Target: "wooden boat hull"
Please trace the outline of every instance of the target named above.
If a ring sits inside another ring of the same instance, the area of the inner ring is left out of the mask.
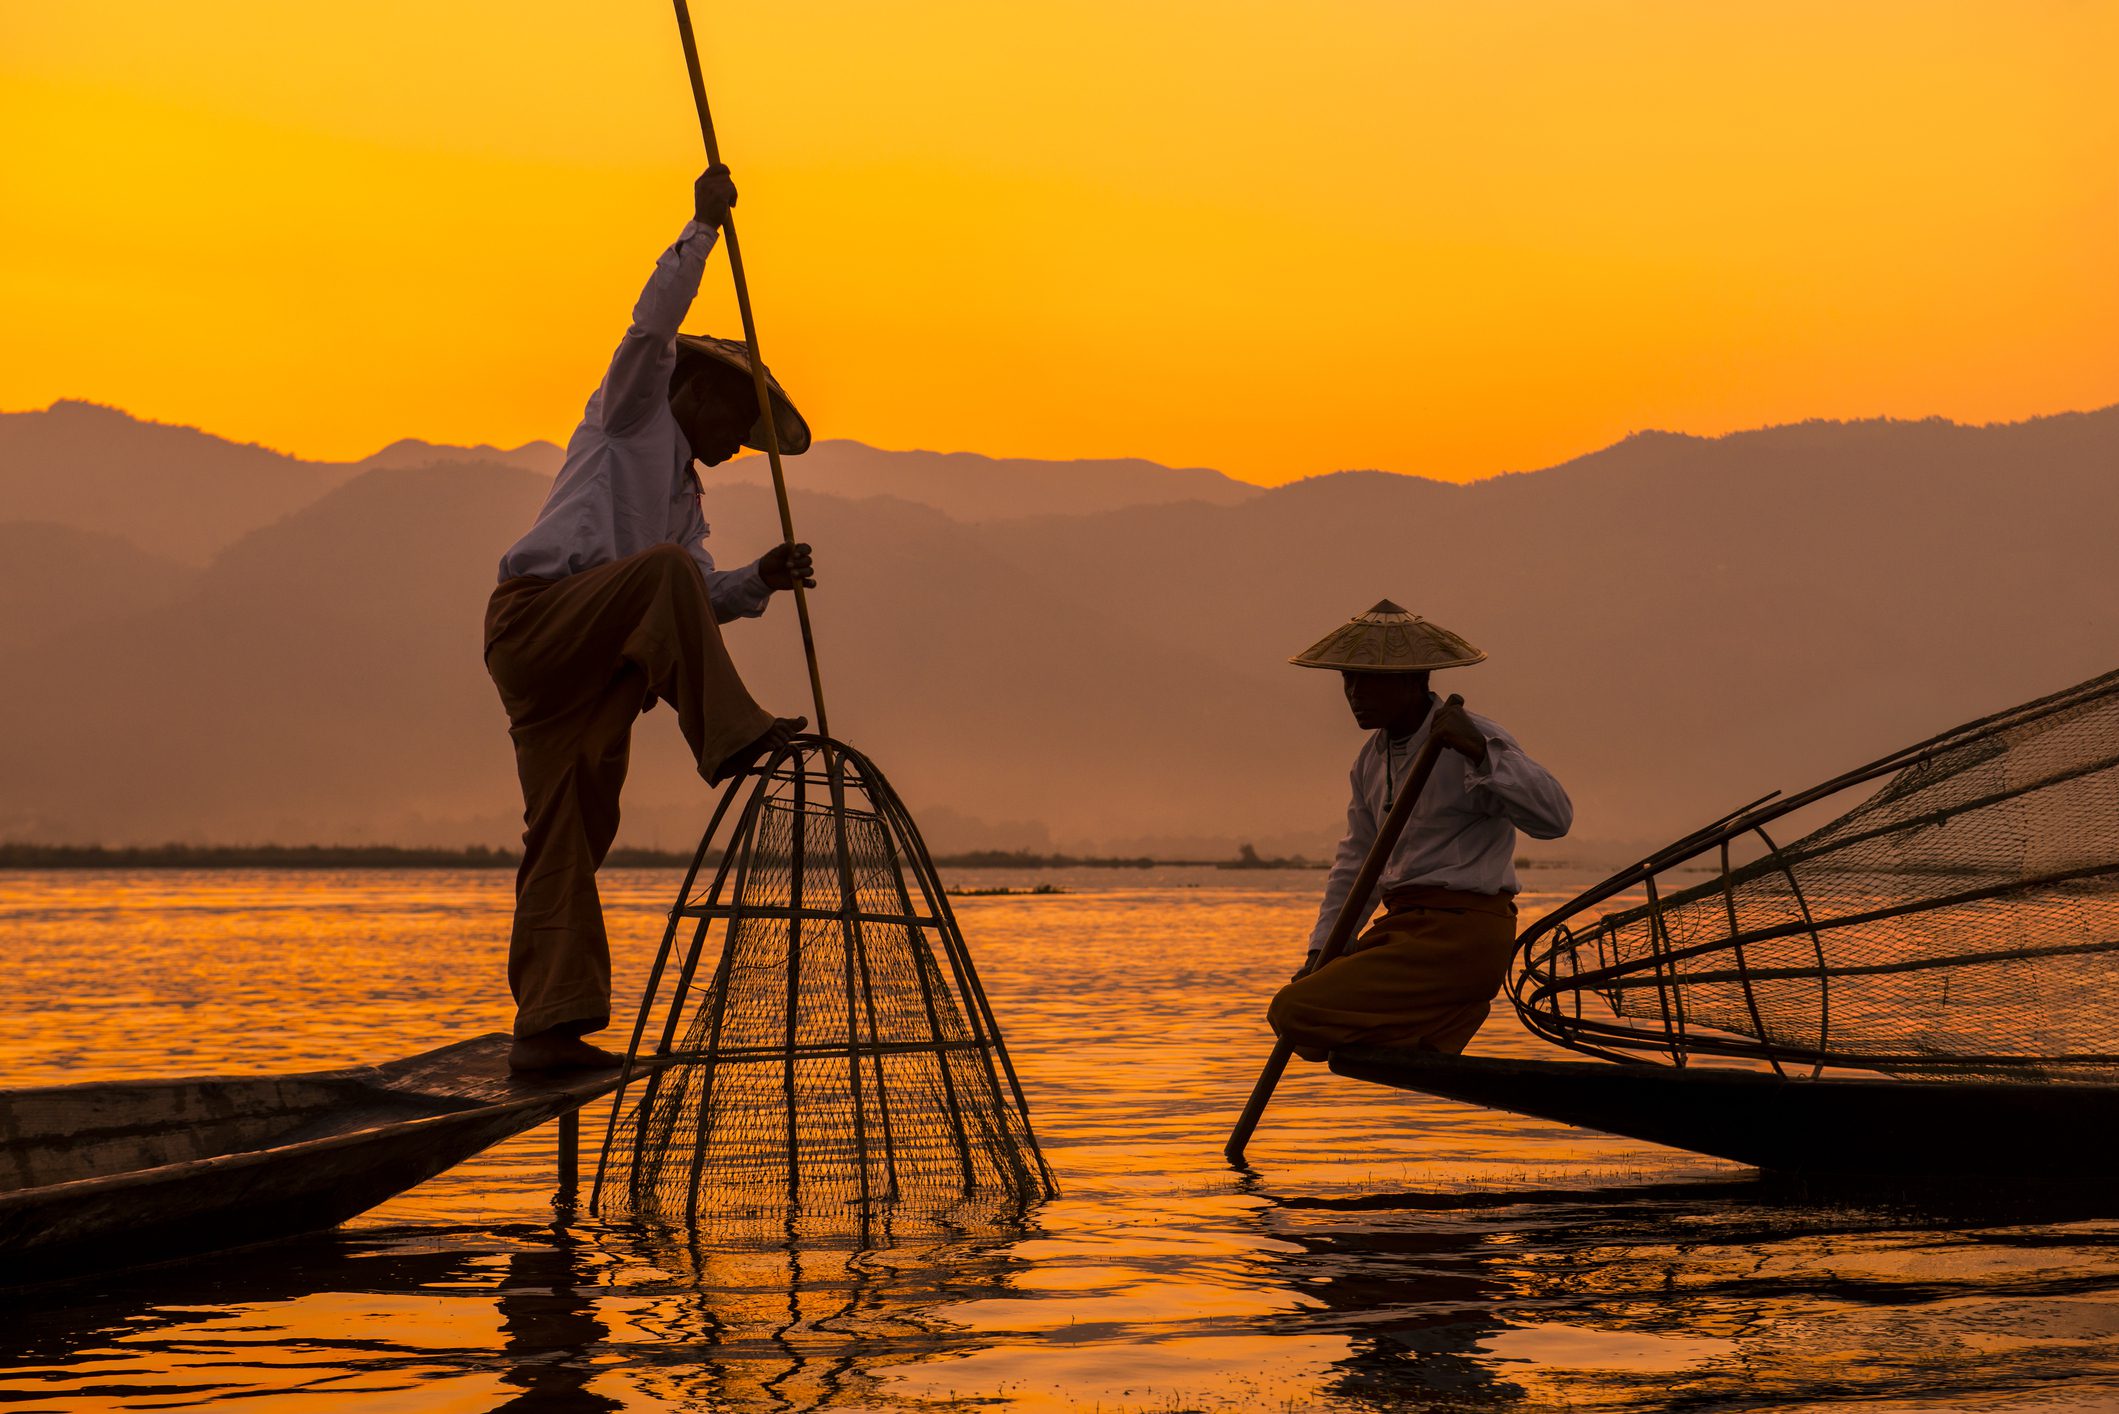
[[[617,1072],[589,1072],[545,1082],[511,1077],[506,1068],[507,1035],[494,1034],[381,1066],[291,1076],[215,1078],[77,1085],[0,1093],[0,1284],[14,1284],[232,1246],[335,1226],[505,1139],[567,1112],[616,1086]]]
[[[1351,1078],[1538,1117],[1787,1173],[1929,1179],[2077,1181],[2108,1178],[2119,1166],[2119,1086],[1973,1081],[1909,1081],[1861,1078],[1786,1079],[1745,1071],[1586,1062],[1526,1061],[1359,1048],[1331,1055],[1330,1069]]]

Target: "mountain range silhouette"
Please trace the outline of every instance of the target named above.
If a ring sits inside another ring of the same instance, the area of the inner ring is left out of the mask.
[[[1813,422],[1711,438],[1647,432],[1565,465],[1460,485],[1380,472],[1341,472],[1270,489],[1149,463],[1005,461],[829,442],[789,464],[799,534],[817,546],[821,583],[813,603],[833,727],[886,768],[939,849],[996,847],[1160,854],[1321,854],[1335,838],[1358,736],[1331,675],[1288,668],[1285,657],[1379,598],[1394,598],[1486,648],[1488,663],[1436,679],[1512,729],[1571,789],[1579,823],[1560,856],[1627,856],[1774,788],[1792,788],[1984,712],[2087,678],[2119,660],[2119,407],[1980,428],[1934,421]],[[479,660],[479,624],[499,554],[533,518],[560,454],[546,442],[506,451],[401,442],[359,463],[314,463],[84,403],[0,416],[0,840],[52,842],[511,844],[521,827],[505,722]],[[622,844],[687,848],[711,807],[663,712],[638,730]],[[778,534],[761,465],[746,459],[707,474],[711,546],[724,563],[748,562]],[[791,604],[729,628],[731,647],[762,702],[784,712],[809,710]]]

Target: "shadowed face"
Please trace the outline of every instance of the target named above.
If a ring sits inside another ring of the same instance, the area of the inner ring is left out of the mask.
[[[1358,725],[1365,730],[1386,730],[1395,736],[1402,736],[1416,729],[1429,709],[1429,675],[1426,671],[1390,673],[1342,671],[1342,680],[1346,699]]]
[[[711,467],[727,460],[740,450],[757,419],[757,404],[751,384],[738,372],[702,359],[692,359],[673,385],[669,404],[695,459]]]

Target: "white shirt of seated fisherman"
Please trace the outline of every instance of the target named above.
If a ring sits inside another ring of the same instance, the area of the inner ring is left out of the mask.
[[[1563,837],[1572,825],[1572,802],[1554,777],[1521,749],[1513,737],[1489,719],[1467,713],[1486,739],[1486,762],[1476,765],[1456,751],[1445,748],[1382,873],[1374,897],[1362,902],[1357,916],[1366,920],[1383,896],[1415,885],[1487,894],[1512,893],[1518,889],[1514,861],[1517,830],[1539,840]],[[1405,786],[1415,757],[1426,740],[1441,698],[1431,692],[1429,715],[1411,736],[1392,743],[1384,731],[1374,732],[1357,756],[1350,774],[1352,790],[1346,835],[1337,849],[1309,949],[1321,950],[1397,792]]]
[[[555,579],[607,564],[664,543],[682,544],[700,565],[717,621],[761,615],[772,593],[755,562],[740,569],[721,571],[703,543],[710,531],[699,506],[700,488],[690,448],[669,406],[669,384],[676,360],[675,337],[699,289],[706,258],[716,243],[717,231],[694,220],[659,258],[605,376],[568,444],[562,467],[533,527],[500,559],[500,579],[527,576]]]

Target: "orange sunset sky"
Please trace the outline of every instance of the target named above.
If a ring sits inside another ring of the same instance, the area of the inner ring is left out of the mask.
[[[1455,478],[1550,464],[1648,426],[1704,433],[1823,415],[2009,419],[2119,400],[2119,5],[2028,0],[1821,3],[1037,0],[700,0],[695,9],[724,145],[745,193],[739,212],[768,356],[824,434],[885,445],[1048,457],[1137,455],[1270,481],[1355,465]],[[313,457],[356,458],[399,436],[506,444],[567,435],[654,257],[685,219],[700,150],[669,7],[651,2],[13,3],[0,16],[0,408],[81,396]],[[725,262],[716,258],[690,327],[735,332]]]

